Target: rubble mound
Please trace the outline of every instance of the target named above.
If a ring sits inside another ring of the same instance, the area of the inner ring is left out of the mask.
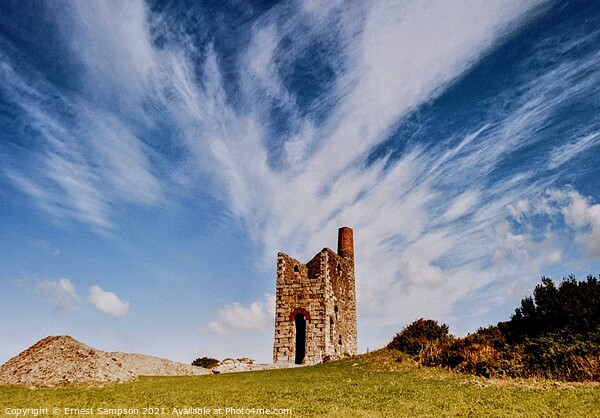
[[[215,366],[210,368],[210,371],[215,374],[251,371],[269,370],[285,368],[300,367],[299,365],[286,363],[257,364],[254,360],[246,357],[237,359],[227,358],[221,361]]]
[[[0,384],[38,386],[49,386],[79,383],[88,383],[122,381],[128,381],[143,375],[166,376],[199,375],[212,373],[206,369],[147,355],[115,352],[105,352],[88,346],[69,336],[50,336],[43,339],[0,366]]]

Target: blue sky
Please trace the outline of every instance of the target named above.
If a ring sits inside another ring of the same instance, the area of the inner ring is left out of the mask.
[[[26,3],[6,0],[0,7],[0,363],[47,335],[68,334],[100,349],[141,352],[187,362],[197,357],[250,357],[268,363],[272,353],[276,254],[280,250],[306,262],[323,247],[335,248],[337,228],[346,225],[355,230],[359,338],[359,351],[383,347],[399,329],[421,316],[445,322],[457,336],[506,319],[544,274],[559,279],[572,273],[581,278],[600,272],[600,7],[595,1],[297,1],[281,2],[209,1],[201,2],[83,1]]]

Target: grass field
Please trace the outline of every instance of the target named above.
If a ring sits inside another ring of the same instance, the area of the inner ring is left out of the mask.
[[[420,368],[407,358],[397,362],[397,354],[383,350],[344,361],[310,367],[192,377],[146,377],[130,383],[31,389],[19,387],[0,387],[0,417],[14,416],[18,413],[45,416],[58,412],[57,416],[119,416],[119,409],[131,408],[134,416],[253,416],[263,412],[280,413],[284,416],[379,417],[442,417],[449,416],[474,417],[600,417],[600,387],[596,384],[563,384],[525,380],[492,381],[438,369]]]

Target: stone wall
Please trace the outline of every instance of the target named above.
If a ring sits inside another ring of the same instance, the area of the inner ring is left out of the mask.
[[[315,364],[329,359],[333,360],[356,354],[357,350],[356,306],[352,232],[351,228],[341,228],[339,239],[342,243],[344,258],[326,247],[305,265],[284,253],[278,253],[277,262],[277,276],[275,334],[273,357],[274,363],[290,363]],[[302,345],[302,336],[297,334],[303,330],[303,317],[306,321],[304,330],[306,343]],[[306,355],[300,355],[303,348]]]
[[[339,256],[331,250],[327,250],[328,254],[328,279],[326,303],[326,310],[329,320],[330,329],[329,334],[327,354],[333,359],[337,359],[357,353],[356,304],[355,288],[354,265],[353,261]]]

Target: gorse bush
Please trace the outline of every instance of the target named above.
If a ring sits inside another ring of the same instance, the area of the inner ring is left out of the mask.
[[[495,326],[480,329],[464,338],[452,338],[446,325],[439,326],[435,321],[421,319],[408,326],[387,346],[410,354],[420,363],[427,366],[441,366],[468,373],[489,377],[533,377],[571,381],[600,381],[600,282],[592,276],[588,276],[586,281],[578,282],[573,276],[569,276],[556,287],[550,278],[542,277],[542,283],[536,286],[532,297],[525,298],[510,319]]]
[[[451,338],[447,324],[438,325],[437,321],[431,320],[426,320],[422,318],[415,321],[406,327],[399,333],[394,338],[386,348],[399,350],[409,354],[416,355],[426,347],[439,344]]]
[[[207,357],[201,357],[203,358],[198,358],[194,360],[191,364],[194,366],[197,366],[207,368],[211,368],[215,366],[219,363],[219,360],[213,358]]]
[[[545,378],[558,378],[569,381],[600,381],[600,329],[595,332],[584,334],[562,332],[545,334],[537,338],[528,339],[523,343],[518,345],[522,348],[523,360],[528,375]]]
[[[436,359],[424,359],[424,364],[429,365],[442,365],[447,367],[456,369],[461,372],[469,373],[488,377],[492,376],[507,375],[506,371],[513,368],[508,366],[512,358],[508,345],[504,336],[497,327],[491,326],[487,328],[481,328],[464,338],[454,339],[448,342],[440,349],[440,353]]]

